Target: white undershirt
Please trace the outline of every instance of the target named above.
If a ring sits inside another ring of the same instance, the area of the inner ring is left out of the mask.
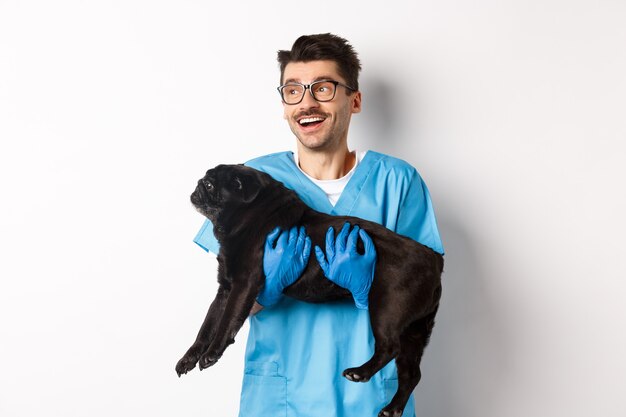
[[[345,187],[353,175],[357,166],[363,159],[367,151],[352,151],[356,156],[355,166],[344,176],[338,179],[328,180],[319,180],[312,177],[307,174],[300,168],[299,163],[298,154],[294,152],[294,157],[296,164],[303,174],[321,189],[327,196],[332,206],[334,207]]]

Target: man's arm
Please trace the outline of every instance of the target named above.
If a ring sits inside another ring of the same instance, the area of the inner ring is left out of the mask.
[[[264,307],[256,301],[255,301],[252,309],[250,313],[250,316],[254,315],[261,311]]]
[[[444,254],[444,249],[441,240],[430,195],[427,187],[420,175],[414,170],[408,189],[404,195],[399,211],[396,229],[395,231],[400,234],[409,237],[422,244],[429,247],[439,253]]]

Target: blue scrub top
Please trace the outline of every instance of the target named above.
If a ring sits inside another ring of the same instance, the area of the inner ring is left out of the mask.
[[[277,305],[265,309],[249,318],[250,327],[245,357],[245,367],[239,417],[363,417],[376,416],[383,407],[390,402],[397,389],[397,374],[394,360],[365,383],[350,382],[341,375],[344,369],[361,365],[371,358],[374,350],[374,342],[367,310],[357,309],[351,300],[319,304],[305,303],[285,296]],[[443,254],[443,249],[428,189],[415,169],[404,161],[368,150],[333,208],[325,193],[304,175],[296,165],[291,152],[276,153],[251,160],[246,165],[265,172],[297,193],[303,201],[315,210],[335,215],[350,215],[376,222],[398,233],[409,237]],[[219,246],[213,235],[213,225],[207,219],[193,241],[213,254],[219,252]],[[412,394],[402,415],[408,417],[415,416]]]

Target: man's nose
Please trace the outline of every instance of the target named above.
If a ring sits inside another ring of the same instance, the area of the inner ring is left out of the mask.
[[[314,108],[319,107],[319,102],[313,98],[311,92],[308,88],[304,93],[303,99],[302,100],[299,104],[299,105],[301,109]]]

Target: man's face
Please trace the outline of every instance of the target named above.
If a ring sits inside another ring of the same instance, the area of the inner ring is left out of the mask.
[[[351,114],[361,112],[361,93],[356,91],[349,95],[350,90],[338,85],[335,97],[329,102],[318,102],[311,95],[309,90],[305,91],[304,97],[299,104],[289,105],[283,103],[284,111],[284,118],[288,121],[290,128],[301,144],[305,147],[312,150],[334,150],[342,143],[346,143]],[[307,84],[321,80],[334,80],[346,85],[346,81],[338,73],[336,62],[323,60],[321,61],[299,62],[288,63],[285,68],[283,76],[283,85],[292,82]]]

